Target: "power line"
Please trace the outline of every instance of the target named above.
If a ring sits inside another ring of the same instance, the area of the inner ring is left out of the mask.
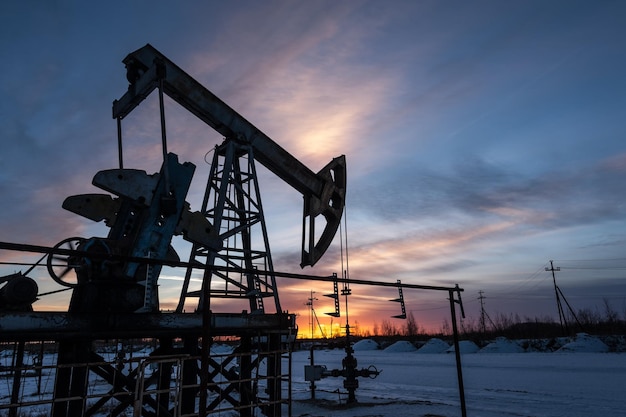
[[[564,259],[558,259],[553,261],[557,261],[562,263],[563,262],[601,262],[618,261],[622,261],[626,262],[626,258],[606,258],[602,259],[568,259],[570,260]]]
[[[542,272],[544,272],[544,268],[548,263],[544,263],[543,265],[536,270],[529,276],[521,282],[520,282],[506,290],[506,292],[495,292],[491,293],[493,299],[494,293],[496,296],[501,295],[509,295],[512,293],[518,293],[524,290],[533,290],[545,282],[542,276]],[[532,283],[533,285],[529,288],[524,288]],[[501,296],[497,298],[502,298]]]
[[[584,270],[626,270],[626,266],[622,267],[572,267],[565,266],[560,268],[563,269]]]

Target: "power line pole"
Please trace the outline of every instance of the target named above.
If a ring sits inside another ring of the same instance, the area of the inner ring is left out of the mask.
[[[560,267],[555,268],[553,264],[553,260],[550,260],[550,268],[546,267],[545,270],[552,273],[553,282],[555,294],[561,329],[565,334],[569,334],[569,330],[567,325],[567,321],[564,313],[559,294],[560,292],[556,283],[555,271],[556,272],[560,271]]]
[[[494,330],[496,327],[486,311],[484,304],[484,299],[486,298],[484,295],[484,291],[480,289],[478,299],[480,302],[481,313],[480,320],[480,324],[483,334],[486,333],[486,323],[485,319],[487,319],[491,325]]]
[[[551,271],[552,273],[556,296],[558,309],[559,309],[559,314],[561,321],[561,326],[563,331],[563,325],[565,325],[564,330],[566,335],[569,334],[569,330],[567,321],[561,303],[561,297],[566,304],[568,308],[571,315],[574,319],[578,325],[581,331],[584,331],[584,328],[578,319],[573,309],[567,300],[560,288],[557,286],[554,271],[560,271],[560,267],[554,268],[552,259],[550,269],[545,268],[546,271]]]
[[[555,294],[557,302],[557,306],[559,311],[559,315],[561,322],[561,327],[565,334],[565,335],[569,335],[569,329],[567,321],[561,302],[561,297],[567,306],[571,315],[574,319],[578,325],[581,331],[584,331],[584,328],[578,319],[573,309],[567,300],[561,289],[557,286],[555,276],[555,272],[560,271],[560,267],[554,268],[552,259],[550,262],[551,268],[545,268],[546,271],[551,271],[555,290]]]
[[[313,339],[314,327],[314,311],[313,302],[318,299],[312,295],[316,292],[311,290],[310,295],[306,304],[309,308],[309,317],[310,335],[311,339]]]
[[[483,335],[485,332],[486,334],[485,314],[484,303],[484,298],[485,298],[483,294],[484,293],[481,289],[479,292],[480,309],[481,307],[480,324]]]

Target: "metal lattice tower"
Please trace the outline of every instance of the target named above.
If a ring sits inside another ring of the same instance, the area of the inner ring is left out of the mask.
[[[281,312],[280,306],[257,179],[252,147],[240,145],[228,139],[223,144],[215,148],[210,174],[202,206],[202,212],[218,231],[224,245],[223,249],[218,252],[196,244],[192,249],[189,262],[191,266],[187,270],[177,310],[182,312],[188,297],[199,297],[198,310],[203,305],[202,294],[207,294],[204,288],[192,288],[192,278],[202,274],[202,285],[208,285],[210,298],[248,299],[248,307],[252,313],[265,313],[264,298],[273,298],[276,312]]]

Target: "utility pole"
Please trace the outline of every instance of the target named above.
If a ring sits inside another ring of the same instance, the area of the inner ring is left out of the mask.
[[[481,291],[480,289],[479,293],[480,309],[481,307],[480,324],[483,335],[485,332],[486,334],[485,314],[484,303],[484,297],[482,289]]]
[[[480,290],[478,300],[479,298],[481,311],[480,322],[481,329],[484,335],[485,332],[486,334],[486,323],[485,319],[489,319],[488,320],[491,324],[492,328],[495,329],[496,327],[495,325],[489,316],[485,309],[484,303],[484,299],[487,298],[483,295],[484,291]]]
[[[316,297],[315,299],[313,295],[315,292],[311,290],[310,294],[310,298],[308,298],[308,302],[305,304],[310,307],[309,308],[309,315],[310,335],[311,339],[313,339],[314,325],[314,311],[313,302],[318,299]]]
[[[553,283],[554,285],[555,295],[559,317],[561,328],[564,333],[568,335],[569,331],[566,318],[563,309],[561,302],[559,293],[559,289],[556,283],[555,271],[556,272],[560,271],[560,267],[555,268],[553,264],[553,260],[550,260],[550,268],[546,267],[544,270],[552,273]]]
[[[561,323],[561,327],[565,335],[569,335],[569,329],[567,321],[561,302],[561,297],[565,302],[570,312],[570,313],[575,320],[581,330],[581,331],[585,331],[582,325],[578,319],[573,309],[567,300],[560,288],[556,285],[555,272],[560,271],[560,267],[554,268],[552,259],[550,261],[551,268],[545,268],[546,271],[551,271],[553,279],[558,310]]]

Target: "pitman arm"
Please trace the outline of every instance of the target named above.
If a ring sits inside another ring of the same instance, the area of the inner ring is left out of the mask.
[[[128,91],[118,100],[113,102],[113,118],[122,119],[127,115],[156,88],[162,83],[163,92],[228,139],[243,142],[253,147],[255,158],[267,168],[302,194],[304,199],[302,258],[301,267],[314,265],[326,251],[335,235],[340,223],[345,203],[346,179],[346,161],[343,155],[334,159],[316,174],[207,89],[191,77],[152,46],[148,44],[127,56],[123,61],[127,69],[127,77],[130,83]],[[325,220],[324,230],[320,233],[315,232],[316,219],[321,215]]]

